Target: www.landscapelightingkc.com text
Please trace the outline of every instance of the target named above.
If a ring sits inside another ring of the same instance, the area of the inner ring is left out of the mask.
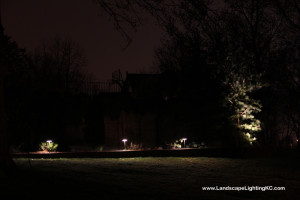
[[[213,187],[202,187],[202,190],[205,191],[284,191],[285,189],[285,187],[281,187],[265,186],[242,186],[238,187],[234,186],[227,186],[223,187],[219,186],[215,186]]]

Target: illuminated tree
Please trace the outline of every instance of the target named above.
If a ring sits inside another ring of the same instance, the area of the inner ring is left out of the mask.
[[[262,105],[261,101],[253,97],[253,93],[262,88],[261,75],[251,75],[245,76],[243,72],[247,69],[244,65],[239,67],[235,66],[234,68],[239,72],[232,70],[228,73],[224,82],[228,89],[225,93],[225,98],[228,106],[232,114],[230,116],[236,126],[238,131],[242,133],[242,138],[249,142],[251,144],[256,139],[256,135],[261,129],[261,122],[256,115],[262,111]],[[235,64],[229,61],[230,66]]]
[[[265,1],[253,0],[255,1],[229,0],[227,10],[220,15],[221,18],[220,29],[225,31],[220,40],[213,40],[213,47],[224,47],[217,61],[221,67],[227,89],[225,95],[228,107],[231,111],[231,118],[241,135],[251,143],[254,138],[261,138],[261,122],[257,117],[262,114],[262,96],[261,90],[269,85],[269,71],[275,67],[272,61],[276,55],[276,51],[281,48],[281,43],[285,38],[285,26],[282,18],[272,9],[272,5],[269,1]],[[219,48],[211,48],[219,50]],[[219,51],[212,51],[218,53]]]

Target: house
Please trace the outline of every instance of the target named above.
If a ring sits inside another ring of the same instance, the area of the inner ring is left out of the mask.
[[[132,148],[152,148],[158,145],[159,140],[158,135],[158,113],[159,107],[163,99],[160,92],[160,75],[156,74],[131,74],[127,73],[126,79],[123,83],[122,92],[122,97],[120,97],[119,101],[115,101],[116,105],[110,105],[114,108],[117,104],[119,109],[116,116],[116,112],[110,112],[110,108],[107,106],[104,118],[105,134],[105,148],[120,149],[123,148],[121,140],[125,137],[128,141],[128,145]]]
[[[174,73],[152,74],[141,74],[127,73],[124,81],[119,73],[113,73],[113,79],[108,84],[92,83],[86,84],[84,90],[91,100],[88,104],[90,108],[88,113],[92,113],[93,122],[92,125],[94,130],[92,130],[88,124],[91,117],[85,117],[84,124],[80,127],[85,127],[85,132],[89,131],[93,133],[83,133],[90,136],[89,141],[103,143],[105,149],[124,149],[123,139],[127,139],[127,148],[136,149],[149,149],[161,147],[166,148],[170,148],[170,144],[182,138],[189,138],[189,141],[196,141],[198,137],[207,133],[199,130],[204,130],[205,121],[199,111],[198,95],[193,101],[183,95],[179,97],[178,93],[181,87],[178,74]],[[81,139],[86,141],[87,137],[81,134]],[[198,123],[201,119],[204,125]]]
[[[180,86],[178,82],[178,78],[176,73],[151,74],[139,74],[127,73],[125,81],[120,84],[122,88],[122,96],[116,101],[105,108],[104,123],[105,131],[105,147],[109,149],[124,149],[124,145],[121,140],[125,138],[128,140],[127,145],[133,149],[138,148],[148,149],[161,147],[166,148],[170,148],[170,144],[184,137],[195,138],[197,131],[195,118],[199,118],[195,108],[190,105],[184,100],[178,98],[178,89]],[[116,106],[118,108],[116,113]]]

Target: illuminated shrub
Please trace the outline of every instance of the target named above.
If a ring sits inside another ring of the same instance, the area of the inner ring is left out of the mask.
[[[182,141],[183,143],[182,139],[178,139],[180,140],[177,140],[173,142],[172,141],[169,145],[173,148],[171,149],[178,149],[182,148]]]
[[[51,152],[55,152],[58,146],[58,144],[53,142],[54,141],[45,141],[47,142],[43,142],[39,145],[40,149],[40,150],[45,151]]]

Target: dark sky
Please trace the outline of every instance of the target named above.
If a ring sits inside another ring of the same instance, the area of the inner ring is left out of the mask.
[[[63,37],[68,36],[80,44],[84,49],[89,62],[88,69],[98,80],[105,81],[111,78],[111,73],[119,68],[124,76],[126,72],[140,72],[150,70],[153,60],[153,51],[159,44],[161,33],[154,23],[149,23],[145,26],[139,29],[138,32],[132,35],[133,42],[124,52],[120,47],[125,41],[117,31],[113,28],[113,23],[92,0],[2,0],[2,21],[5,29],[5,33],[18,43],[20,47],[25,48],[31,51],[46,39],[53,38],[58,35]]]

